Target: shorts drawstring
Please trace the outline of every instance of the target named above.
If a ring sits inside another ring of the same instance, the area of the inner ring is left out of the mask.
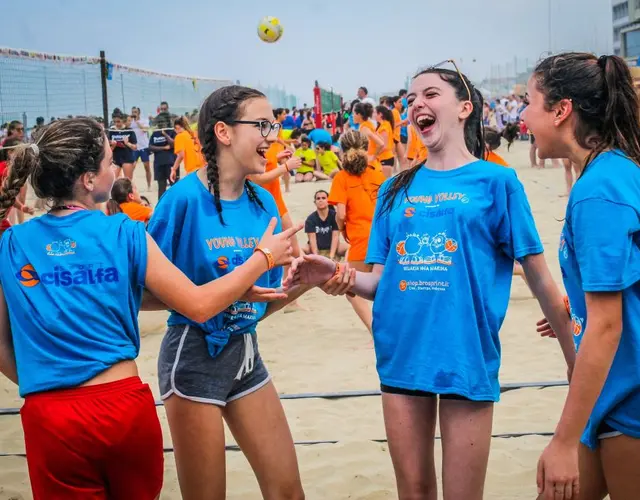
[[[244,340],[244,357],[237,375],[236,374],[235,380],[241,380],[243,376],[252,372],[254,368],[255,349],[254,351],[252,333],[247,333],[243,334]]]

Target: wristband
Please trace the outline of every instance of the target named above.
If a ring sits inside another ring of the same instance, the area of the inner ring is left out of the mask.
[[[260,252],[264,255],[267,260],[268,266],[268,270],[272,270],[275,266],[275,260],[273,256],[273,255],[269,249],[258,246],[254,249],[254,253],[256,252]]]

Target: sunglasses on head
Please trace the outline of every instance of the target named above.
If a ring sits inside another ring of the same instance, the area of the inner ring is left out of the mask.
[[[468,100],[472,102],[472,97],[471,93],[470,88],[467,83],[466,80],[456,64],[455,60],[451,59],[448,59],[429,67],[422,71],[427,72],[433,70],[441,68],[447,64],[452,64],[460,79],[464,85],[467,91],[468,95]]]

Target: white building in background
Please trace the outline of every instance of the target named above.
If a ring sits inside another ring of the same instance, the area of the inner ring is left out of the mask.
[[[634,2],[637,0],[612,0],[613,35],[613,53],[616,55],[622,55],[622,46],[621,39],[622,41],[621,31],[629,22],[629,1]]]

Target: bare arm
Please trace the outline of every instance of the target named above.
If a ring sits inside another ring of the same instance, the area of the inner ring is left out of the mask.
[[[346,213],[346,205],[342,204],[343,203],[340,203],[336,204],[336,222],[340,231],[344,231],[345,229]]]
[[[181,151],[176,155],[176,159],[172,168],[172,170],[177,171],[180,167],[181,164],[184,158],[184,153],[185,152]]]
[[[10,324],[8,315],[8,311],[2,287],[0,285],[0,373],[4,374],[7,378],[18,385],[17,371]]]
[[[261,320],[261,321],[276,312],[283,308],[290,303],[294,301],[308,291],[315,287],[308,285],[297,285],[293,287],[286,291],[287,297],[286,299],[282,299],[271,302],[267,305],[267,308],[265,314]]]
[[[376,156],[381,153],[384,148],[385,143],[381,137],[376,133],[370,130],[365,128],[364,131],[365,136],[370,140],[371,140],[376,144],[377,148],[374,154]]]
[[[197,286],[167,259],[151,236],[147,234],[148,256],[148,262],[145,283],[146,288],[156,297],[157,303],[146,303],[146,310],[150,310],[150,305],[156,305],[163,309],[167,308],[174,310],[198,323],[202,323],[223,311],[231,304],[241,298],[244,294],[267,269],[267,261],[263,254],[257,253],[253,254],[244,264],[236,268],[230,273],[204,285]]]
[[[262,174],[256,174],[248,176],[249,180],[257,184],[262,185],[266,184],[284,175],[287,171],[287,167],[285,164],[281,164],[276,168]]]
[[[351,290],[352,293],[368,300],[374,300],[379,282],[385,265],[378,264],[374,264],[372,272],[368,273],[364,272],[357,272],[356,275],[355,285]]]
[[[149,147],[151,151],[157,152],[170,150],[171,148],[172,147],[167,145],[163,146],[159,146],[151,145]]]
[[[308,238],[311,251],[312,254],[317,254],[319,253],[317,245],[317,237],[315,232],[311,233],[307,233]]]
[[[543,313],[556,334],[566,361],[570,371],[573,369],[575,361],[575,349],[571,329],[571,321],[567,314],[562,295],[551,275],[543,254],[528,255],[522,262],[522,266],[529,285],[539,303]]]
[[[587,325],[576,360],[573,375],[565,405],[554,438],[570,446],[576,446],[605,383],[619,345],[622,331],[622,292],[612,293],[586,293]]]
[[[167,140],[170,145],[173,146],[175,141],[173,137],[172,137],[168,134],[165,133],[164,136]]]

